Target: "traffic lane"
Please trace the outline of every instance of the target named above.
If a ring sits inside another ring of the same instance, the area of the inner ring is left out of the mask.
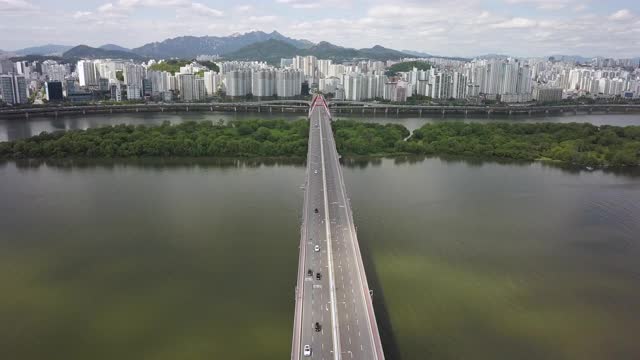
[[[325,325],[320,332],[316,333],[313,324],[318,320],[322,325],[326,322],[326,308],[325,301],[328,297],[325,286],[318,288],[313,285],[323,285],[313,278],[308,278],[307,286],[312,289],[307,295],[307,309],[311,309],[310,313],[312,320],[308,325],[311,329],[307,328],[303,330],[309,334],[307,337],[312,347],[313,358],[325,358],[329,359],[331,355],[330,351],[332,342],[331,333],[325,330]],[[307,249],[311,255],[309,263],[315,274],[325,267],[323,252],[316,253],[313,248],[324,239],[323,207],[319,206],[324,200],[320,178],[321,170],[314,162],[313,156],[308,164],[309,188],[310,193],[314,194],[314,205],[308,207],[319,208],[319,213],[310,211],[307,221],[311,224],[310,228],[314,229],[310,233],[308,247]],[[315,130],[317,136],[312,137],[310,143],[310,153],[315,147],[319,147],[319,131]],[[318,169],[318,175],[314,172]]]
[[[341,284],[340,296],[342,294],[344,310],[339,312],[341,327],[345,333],[341,333],[341,341],[343,352],[353,355],[359,354],[363,358],[372,358],[374,349],[367,329],[363,332],[363,325],[368,324],[364,294],[358,275],[356,256],[354,252],[354,241],[349,230],[350,226],[350,220],[347,214],[349,204],[344,196],[340,182],[338,157],[331,134],[325,133],[329,147],[325,145],[325,156],[329,160],[327,166],[327,177],[333,180],[327,184],[329,194],[331,198],[330,202],[332,206],[331,213],[335,223],[332,227],[332,234],[336,234],[334,239],[336,243],[335,254],[338,259],[340,277],[335,280]],[[347,268],[346,275],[343,267]],[[345,263],[341,264],[344,258]]]

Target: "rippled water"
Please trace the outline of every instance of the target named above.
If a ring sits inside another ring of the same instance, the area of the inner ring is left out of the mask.
[[[181,159],[172,161],[0,163],[0,324],[0,350],[6,359],[280,359],[289,357],[302,195],[304,164],[227,162]],[[344,172],[389,359],[635,359],[640,357],[640,261],[640,173],[636,171],[609,172],[563,169],[537,163],[508,163],[414,158],[347,162]]]

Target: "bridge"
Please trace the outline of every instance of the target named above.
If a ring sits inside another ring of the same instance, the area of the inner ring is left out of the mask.
[[[102,114],[164,112],[246,112],[269,113],[307,113],[309,109],[309,101],[303,100],[274,100],[272,101],[232,102],[188,103],[155,103],[133,104],[104,104],[45,106],[15,107],[0,109],[0,118],[7,118],[26,119],[39,116],[53,116],[97,114]]]
[[[420,105],[390,104],[371,102],[343,101],[329,101],[329,107],[336,114],[370,114],[383,116],[390,115],[416,115],[420,116],[424,114],[453,115],[476,115],[480,114],[493,115],[510,115],[525,114],[529,115],[573,113],[625,113],[640,112],[640,104],[596,104],[562,105],[544,105],[516,104],[500,106],[496,105]]]
[[[300,245],[298,274],[291,358],[295,360],[306,358],[328,360],[353,359],[384,360],[384,355],[372,302],[372,293],[369,288],[359,247],[350,204],[346,192],[343,176],[331,127],[331,115],[325,99],[317,95],[310,104],[309,117],[310,125],[303,216]]]

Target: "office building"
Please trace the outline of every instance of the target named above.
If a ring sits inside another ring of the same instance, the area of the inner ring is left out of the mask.
[[[51,102],[58,101],[63,101],[63,91],[62,82],[58,81],[49,81],[45,83],[46,99]]]
[[[16,104],[24,104],[28,102],[27,87],[25,77],[21,75],[16,75],[11,74],[7,75],[0,75],[0,91],[2,95],[4,103],[15,105]]]

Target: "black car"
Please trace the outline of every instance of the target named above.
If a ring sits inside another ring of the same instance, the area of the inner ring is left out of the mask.
[[[321,273],[317,273],[316,275],[316,279],[319,280],[321,280]]]
[[[322,328],[320,324],[318,323],[320,322],[315,322],[314,328],[316,332],[320,332]]]
[[[307,276],[311,277],[312,275],[313,277],[313,271],[310,269],[308,269]]]
[[[318,209],[316,207],[314,210],[314,213],[318,213]]]

